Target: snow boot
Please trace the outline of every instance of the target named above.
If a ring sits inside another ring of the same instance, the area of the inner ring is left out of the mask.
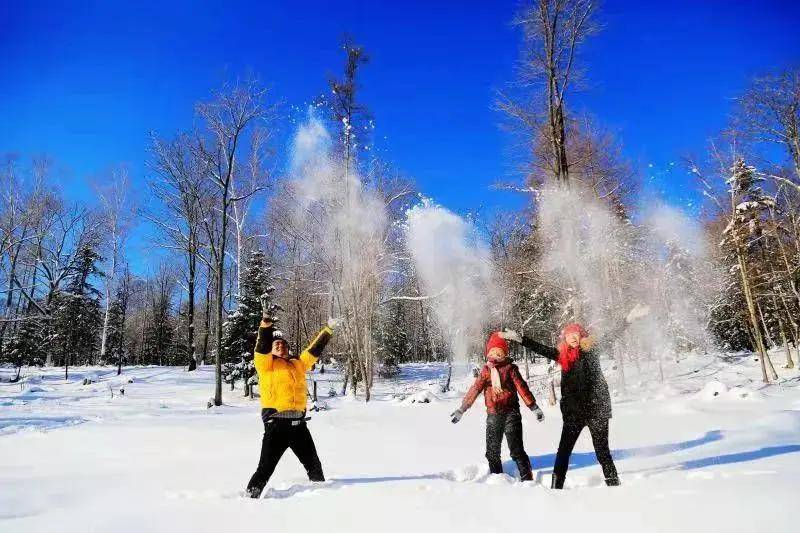
[[[558,476],[554,474],[551,479],[551,489],[563,489],[565,478],[562,476]]]
[[[245,493],[247,497],[255,499],[261,498],[260,497],[263,489],[256,487],[251,487],[247,489],[246,489]]]
[[[610,487],[615,486],[620,486],[620,481],[618,477],[614,477],[612,478],[606,478],[605,481],[606,485]]]

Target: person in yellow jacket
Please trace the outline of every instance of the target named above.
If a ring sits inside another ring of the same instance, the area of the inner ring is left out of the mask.
[[[254,363],[258,375],[261,400],[261,416],[265,429],[263,437],[259,463],[247,486],[246,493],[252,498],[259,498],[284,452],[290,447],[306,470],[310,481],[317,482],[325,481],[321,463],[305,419],[307,395],[305,375],[315,364],[332,336],[336,321],[332,318],[319,332],[304,351],[298,356],[290,355],[288,343],[281,333],[274,328],[273,319],[269,316],[266,299],[262,297],[262,319],[258,332],[254,354]]]

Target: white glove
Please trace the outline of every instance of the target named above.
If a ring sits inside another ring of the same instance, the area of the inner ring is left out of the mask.
[[[464,413],[464,412],[461,408],[457,408],[452,414],[451,412],[451,421],[454,425],[455,424],[459,422]]]
[[[513,341],[517,343],[522,343],[522,339],[519,333],[514,330],[509,329],[505,329],[499,333],[499,336],[504,339]]]
[[[630,324],[635,321],[646,316],[650,313],[650,306],[641,304],[636,304],[627,315],[626,320],[627,323]]]
[[[537,406],[532,409],[532,411],[536,417],[537,421],[540,422],[544,421],[545,416],[543,412],[540,407]]]
[[[334,318],[332,317],[327,320],[327,325],[330,329],[334,330],[339,327],[342,323],[342,319],[340,318]]]

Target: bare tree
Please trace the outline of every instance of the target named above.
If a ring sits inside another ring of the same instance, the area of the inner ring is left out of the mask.
[[[498,105],[522,130],[533,151],[539,143],[547,146],[546,159],[539,161],[558,182],[567,186],[570,180],[571,163],[568,156],[568,118],[566,109],[567,97],[580,80],[581,74],[577,61],[580,48],[588,38],[597,32],[598,27],[594,20],[598,2],[594,0],[536,0],[521,9],[513,23],[522,30],[523,38],[522,55],[518,68],[518,89],[523,93],[519,98],[500,93]]]
[[[127,168],[123,167],[112,170],[108,182],[99,188],[97,193],[102,207],[102,223],[105,229],[105,242],[108,250],[106,259],[108,264],[103,281],[104,304],[103,315],[103,324],[101,333],[100,360],[105,361],[107,350],[107,342],[109,330],[109,313],[118,273],[124,254],[125,245],[132,221],[131,215],[132,209],[129,196],[129,185]]]
[[[739,109],[734,123],[738,130],[750,135],[756,142],[774,143],[784,147],[791,160],[796,177],[800,180],[800,69],[787,69],[787,70],[755,79],[750,87],[739,100]]]
[[[159,244],[167,249],[180,252],[185,257],[185,290],[187,294],[187,347],[188,371],[196,370],[197,363],[197,354],[195,337],[195,306],[198,277],[198,261],[204,260],[201,254],[201,222],[202,210],[201,205],[205,196],[206,162],[198,158],[191,136],[181,135],[169,143],[153,135],[151,149],[153,160],[152,165],[157,175],[156,179],[149,181],[150,189],[159,201],[160,209],[146,214],[147,218],[158,227],[165,239]]]
[[[208,136],[199,137],[196,146],[197,157],[204,163],[205,175],[214,191],[210,193],[209,204],[200,201],[202,221],[208,241],[215,277],[215,337],[217,350],[215,392],[213,403],[218,406],[222,404],[222,387],[221,358],[219,352],[222,339],[224,284],[225,280],[229,213],[233,204],[255,194],[259,189],[234,193],[232,186],[236,177],[242,170],[240,161],[249,159],[245,153],[250,139],[250,151],[263,149],[259,141],[266,137],[256,132],[270,116],[271,109],[265,106],[266,90],[252,80],[221,90],[211,101],[198,104],[197,112],[208,131]],[[218,218],[219,225],[212,224],[212,218]]]

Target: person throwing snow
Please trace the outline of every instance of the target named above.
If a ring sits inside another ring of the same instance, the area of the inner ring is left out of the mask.
[[[264,426],[264,432],[259,463],[247,486],[246,493],[250,498],[259,498],[284,452],[290,447],[304,467],[310,480],[314,482],[325,481],[321,463],[313,440],[305,421],[307,394],[305,375],[315,364],[332,336],[337,323],[336,319],[329,319],[328,324],[321,329],[308,346],[298,357],[289,353],[289,345],[281,332],[276,330],[270,315],[267,297],[262,295],[262,319],[258,332],[254,353],[254,364],[258,374],[261,399],[261,416]]]
[[[508,344],[498,331],[490,336],[486,346],[486,355],[487,361],[463,400],[461,407],[451,414],[451,421],[456,424],[475,401],[480,393],[483,393],[487,412],[486,427],[486,456],[491,474],[502,474],[501,446],[504,434],[512,457],[517,464],[521,481],[532,481],[532,470],[530,460],[523,446],[522,423],[519,404],[520,396],[527,407],[533,411],[539,422],[544,421],[544,415],[517,367],[508,357]]]
[[[539,354],[560,364],[562,372],[560,405],[563,417],[563,425],[550,488],[559,489],[563,488],[570,457],[577,440],[584,427],[589,427],[597,459],[601,465],[607,486],[619,486],[620,480],[609,447],[609,420],[612,416],[611,402],[608,386],[602,372],[598,356],[599,346],[609,345],[634,321],[649,314],[649,306],[636,305],[629,313],[624,321],[605,336],[600,344],[578,323],[569,324],[562,330],[558,347],[547,346],[527,337],[521,337],[516,331],[506,330],[500,333],[504,339],[514,341]]]

